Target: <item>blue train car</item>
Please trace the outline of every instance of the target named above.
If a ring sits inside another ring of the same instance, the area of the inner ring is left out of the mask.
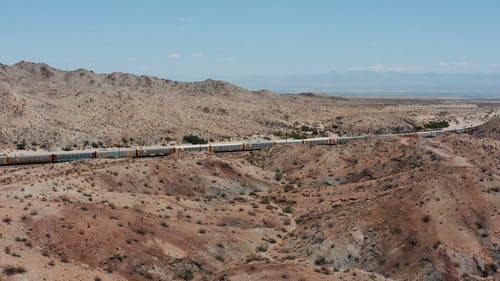
[[[94,156],[94,158],[131,158],[136,157],[135,149],[133,148],[112,148],[108,149],[103,149],[99,151],[92,152]]]
[[[65,162],[70,161],[83,160],[95,158],[95,153],[91,151],[65,151],[61,152],[58,152],[54,154],[53,161],[50,162]]]

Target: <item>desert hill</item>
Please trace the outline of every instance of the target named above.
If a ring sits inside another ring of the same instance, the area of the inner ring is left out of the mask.
[[[404,138],[360,140],[337,146],[277,146],[263,151],[222,154],[198,152],[145,159],[102,159],[45,165],[0,168],[0,207],[2,219],[0,223],[0,279],[5,280],[56,280],[364,280],[496,280],[498,268],[500,185],[499,161],[500,145],[497,132],[490,130],[500,126],[497,118],[469,134],[446,134],[430,139],[412,139]]]
[[[0,65],[0,146],[2,150],[15,149],[20,142],[27,149],[59,149],[63,147],[82,148],[97,142],[101,146],[159,144],[173,142],[180,142],[185,135],[194,134],[209,140],[221,140],[283,136],[294,132],[305,126],[322,135],[372,133],[409,131],[422,126],[427,120],[444,119],[457,124],[466,116],[469,121],[481,120],[497,109],[496,105],[465,101],[442,101],[429,107],[429,101],[416,101],[410,104],[395,104],[392,100],[373,103],[357,99],[353,100],[325,95],[308,93],[293,95],[283,95],[264,90],[253,92],[223,81],[209,80],[198,82],[179,82],[148,76],[139,76],[123,73],[98,74],[84,69],[65,71],[54,68],[46,64],[22,61],[15,65]]]

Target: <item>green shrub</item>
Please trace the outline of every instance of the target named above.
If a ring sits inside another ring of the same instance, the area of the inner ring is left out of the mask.
[[[277,170],[275,174],[275,179],[276,181],[280,181],[282,179],[283,173],[279,170]]]
[[[266,197],[265,197],[261,199],[260,203],[263,204],[270,204],[271,200],[270,198]]]
[[[178,277],[184,280],[192,280],[193,278],[193,273],[192,271],[188,269],[185,269],[177,273],[177,277]]]
[[[307,134],[302,132],[296,131],[295,131],[291,133],[286,135],[287,138],[298,139],[306,139],[310,136]]]
[[[312,135],[318,135],[319,133],[319,131],[315,128],[310,126],[304,125],[301,127],[301,131],[306,132],[311,132]]]
[[[286,185],[284,188],[284,192],[289,192],[293,190],[295,188],[291,185]]]
[[[26,147],[24,140],[22,143],[18,143],[16,144],[16,148],[19,150],[24,150]]]
[[[283,208],[283,212],[288,213],[292,213],[293,211],[292,206],[285,206],[287,207]]]
[[[194,135],[187,135],[183,137],[183,141],[184,143],[197,144],[207,144],[208,142],[208,141],[198,136]]]
[[[445,128],[449,126],[449,123],[446,121],[433,121],[431,122],[427,123],[423,126],[426,128],[431,129],[436,129]]]

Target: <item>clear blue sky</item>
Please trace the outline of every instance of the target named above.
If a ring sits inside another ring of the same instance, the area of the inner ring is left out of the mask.
[[[22,60],[42,62],[64,69],[88,68],[100,72],[119,71],[181,79],[202,79],[208,77],[303,74],[314,74],[332,71],[364,70],[416,72],[500,72],[500,1],[470,0],[428,0],[408,1],[402,0],[386,1],[378,0],[320,1],[264,0],[242,1],[235,0],[219,1],[124,1],[85,0],[77,1],[3,1],[0,5],[0,63],[9,64]]]

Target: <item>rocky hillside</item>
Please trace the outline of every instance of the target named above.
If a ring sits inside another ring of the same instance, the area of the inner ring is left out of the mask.
[[[500,150],[499,133],[490,129],[500,127],[500,121],[496,119],[479,128],[478,133],[457,135],[451,134],[434,139],[404,139],[363,141],[336,148],[314,147],[273,148],[271,152],[250,158],[267,170],[276,170],[284,189],[273,197],[273,201],[289,207],[295,216],[296,228],[283,243],[280,251],[296,260],[305,260],[313,264],[335,270],[360,269],[400,280],[477,280],[498,278],[500,231],[500,169]],[[482,131],[492,133],[485,138]]]
[[[239,139],[260,135],[271,137],[276,136],[309,134],[313,132],[318,135],[372,133],[408,131],[421,126],[426,120],[443,119],[453,122],[466,115],[475,120],[492,111],[492,106],[479,106],[473,103],[448,101],[437,104],[423,106],[419,103],[399,105],[392,103],[370,103],[308,93],[297,95],[280,95],[267,91],[252,92],[222,81],[208,80],[190,83],[173,81],[147,76],[139,76],[123,73],[99,74],[86,70],[63,71],[41,63],[22,62],[12,65],[0,65],[0,149],[55,149],[65,147],[78,148],[89,147],[94,143],[102,146],[158,144],[182,140],[184,135],[195,134],[209,140]]]
[[[296,280],[498,280],[500,233],[500,158],[500,143],[497,132],[487,136],[479,132],[500,126],[497,118],[471,134],[447,134],[431,139],[398,138],[381,140],[369,139],[333,146],[277,146],[263,151],[225,154],[191,153],[144,159],[99,159],[87,161],[17,167],[0,168],[0,280]]]

